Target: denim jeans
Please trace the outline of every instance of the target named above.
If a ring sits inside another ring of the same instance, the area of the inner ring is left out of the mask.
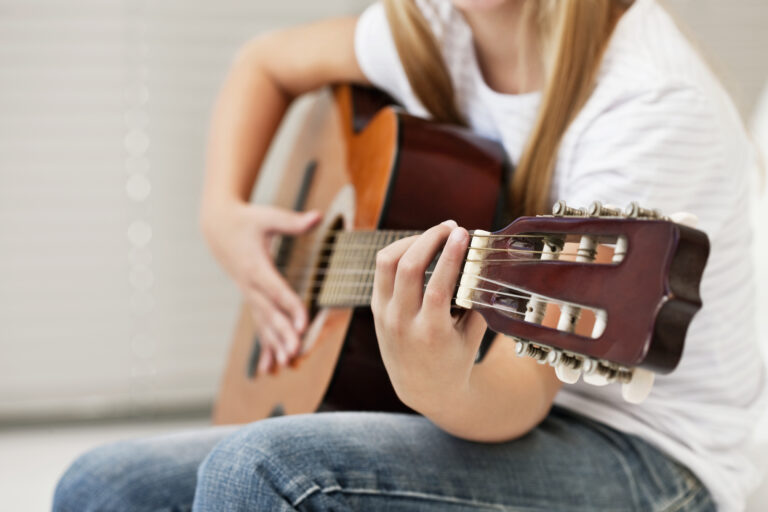
[[[423,417],[380,413],[330,413],[274,418],[239,427],[222,427],[143,440],[126,441],[98,448],[78,458],[59,481],[54,500],[54,511],[396,511],[715,511],[709,493],[689,471],[640,439],[620,432],[565,410],[556,407],[540,425],[524,437],[504,443],[486,444],[464,441],[444,433]]]

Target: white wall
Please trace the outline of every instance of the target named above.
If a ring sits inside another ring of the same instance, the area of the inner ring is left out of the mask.
[[[238,304],[237,292],[211,258],[198,231],[197,214],[207,120],[212,99],[236,48],[246,39],[265,30],[362,8],[362,0],[284,0],[279,3],[249,0],[69,0],[0,0],[0,419],[41,415],[123,413],[157,407],[199,407],[211,401],[218,380]]]

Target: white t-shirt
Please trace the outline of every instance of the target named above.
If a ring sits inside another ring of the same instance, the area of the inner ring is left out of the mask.
[[[564,199],[572,206],[586,206],[594,200],[623,206],[633,201],[669,214],[683,210],[699,216],[699,227],[709,235],[712,249],[701,287],[704,305],[690,326],[681,365],[670,375],[658,375],[651,396],[640,406],[623,402],[618,385],[596,387],[581,383],[563,388],[555,402],[618,429],[640,436],[689,467],[709,489],[722,511],[743,509],[746,495],[757,483],[758,475],[744,453],[764,396],[764,367],[756,342],[753,301],[754,293],[753,270],[750,262],[749,171],[754,169],[754,152],[737,113],[727,94],[664,10],[653,0],[637,0],[620,20],[605,55],[595,91],[567,131],[560,146],[550,197]],[[470,27],[449,0],[417,0],[439,43],[455,87],[458,105],[474,131],[503,143],[513,165],[518,161],[537,114],[541,94],[505,95],[489,89],[476,62]],[[411,114],[427,115],[411,89],[397,54],[382,5],[375,3],[359,19],[354,43],[359,66],[370,81],[397,99]]]

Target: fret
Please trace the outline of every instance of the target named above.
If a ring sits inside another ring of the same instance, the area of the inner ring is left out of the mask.
[[[342,254],[342,258],[340,268],[347,269],[352,266],[354,257],[354,249],[350,247],[352,236],[345,233],[345,237],[346,245]],[[337,301],[341,302],[342,298],[347,295],[346,290],[348,289],[349,277],[349,273],[343,273],[339,279],[340,285],[340,290],[337,294]]]
[[[376,256],[381,247],[377,242],[378,234],[375,232],[370,235],[370,248],[367,254],[365,269],[368,272],[365,276],[365,293],[368,298],[368,302],[370,303],[370,299],[373,291],[373,272],[375,269]]]
[[[317,288],[317,304],[322,307],[348,307],[369,305],[373,289],[376,256],[378,251],[396,241],[420,233],[416,231],[391,230],[372,230],[374,231],[339,232],[331,245],[323,281]],[[434,263],[429,270],[434,268]]]

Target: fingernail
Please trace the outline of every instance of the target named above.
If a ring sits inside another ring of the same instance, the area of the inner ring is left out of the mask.
[[[304,325],[304,321],[302,317],[296,317],[294,320],[294,328],[299,332],[303,331]]]
[[[453,220],[447,220],[441,223],[441,225],[444,225],[453,228],[457,227],[457,223]]]
[[[451,233],[450,236],[450,240],[454,242],[462,242],[464,241],[466,236],[464,230],[459,228],[455,228]]]

